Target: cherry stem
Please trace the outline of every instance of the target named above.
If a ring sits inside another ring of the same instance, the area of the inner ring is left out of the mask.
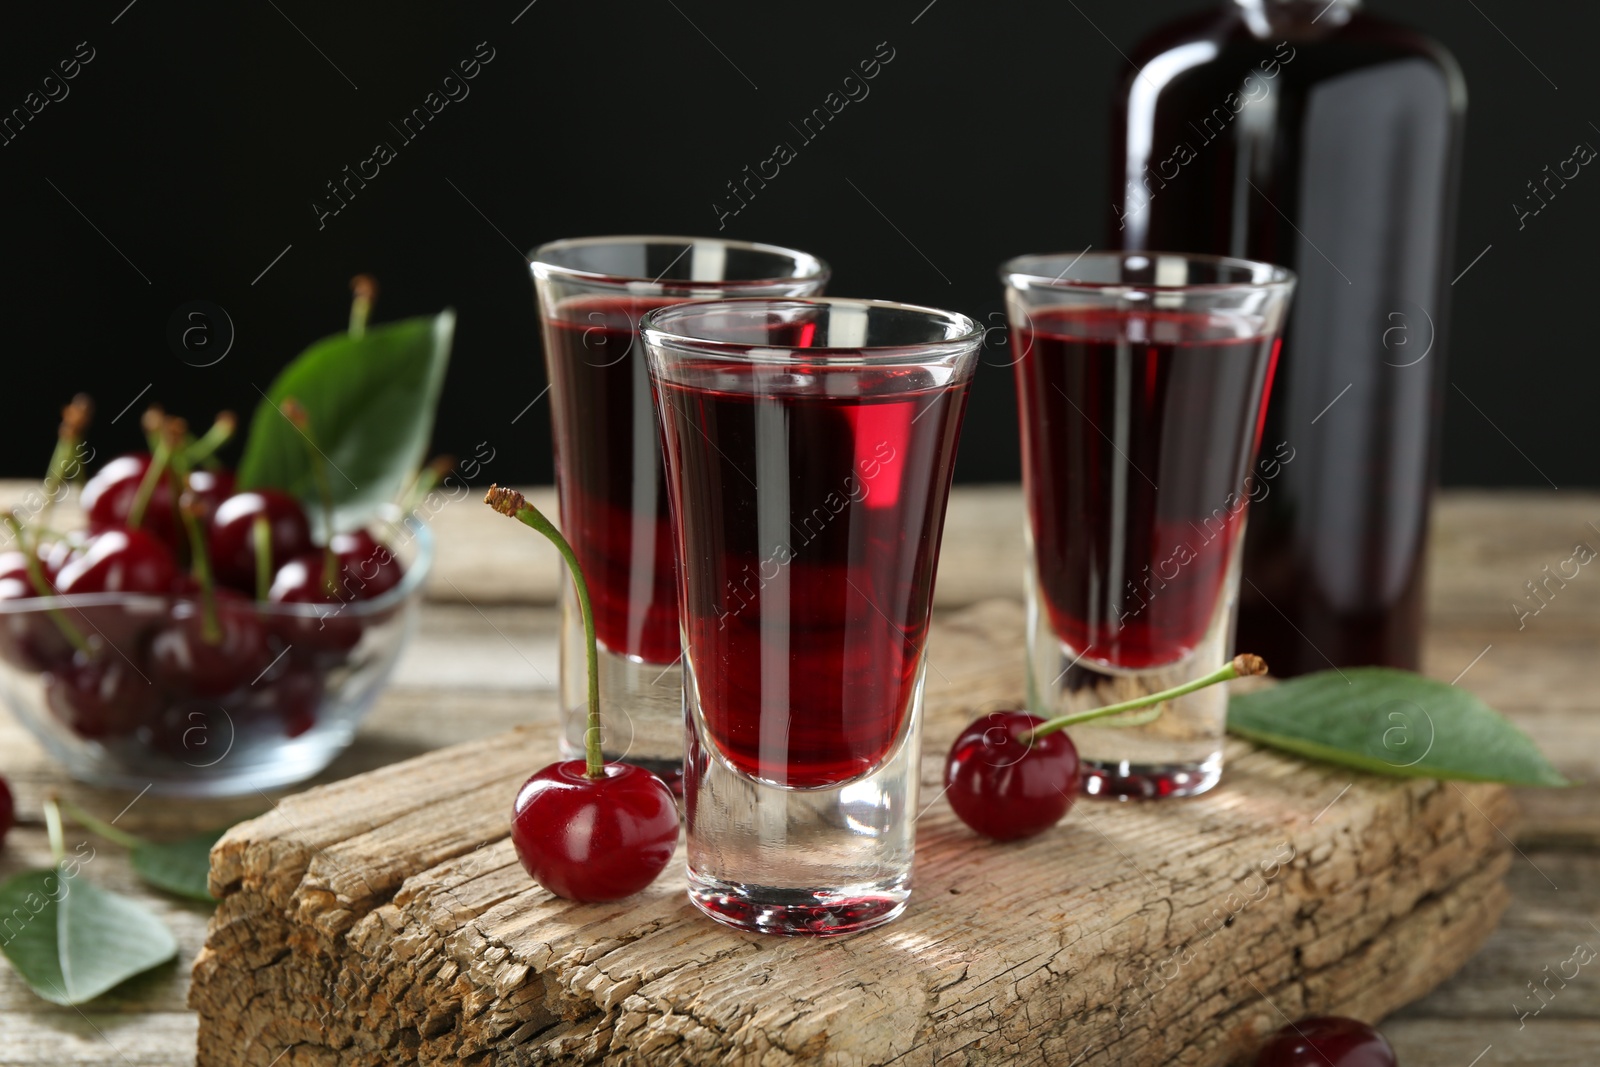
[[[45,798],[43,808],[51,851],[55,863],[58,867],[65,862],[66,855],[60,809],[56,795],[52,794]]]
[[[217,415],[212,426],[207,433],[186,446],[183,450],[184,459],[192,469],[196,465],[213,461],[214,455],[233,435],[237,427],[237,418],[232,412],[224,411]]]
[[[363,274],[354,277],[351,281],[351,288],[353,295],[348,331],[350,337],[359,338],[364,335],[367,320],[378,293],[378,284],[371,276]]]
[[[594,780],[604,775],[604,760],[601,743],[601,735],[597,640],[591,600],[584,574],[572,547],[556,527],[518,491],[500,487],[496,484],[491,486],[483,500],[498,512],[514,518],[544,535],[561,554],[570,572],[577,592],[585,634],[588,683],[588,711],[585,738],[586,776]]]
[[[255,571],[256,599],[265,603],[269,598],[273,569],[273,562],[271,556],[271,530],[269,520],[263,515],[257,514],[252,525],[252,537],[255,559]]]
[[[186,494],[180,506],[180,514],[190,542],[192,558],[192,572],[200,587],[202,606],[202,637],[208,644],[215,645],[221,643],[222,635],[217,606],[214,580],[203,533],[200,527],[197,504],[191,495]]]
[[[334,534],[334,501],[323,455],[315,441],[309,412],[295,397],[287,397],[280,406],[280,412],[300,433],[306,447],[308,460],[323,512],[324,555],[323,584],[326,592],[332,595],[337,593],[338,561],[332,546]]]
[[[1180,697],[1215,684],[1241,677],[1263,675],[1267,673],[1267,663],[1259,656],[1246,653],[1234,657],[1232,661],[1208,675],[1176,687],[1145,696],[1102,707],[1065,715],[1049,720],[1018,735],[1018,740],[1027,743],[1065,728],[1129,711],[1147,707]]]
[[[168,419],[164,432],[164,440],[171,457],[179,514],[190,544],[192,573],[200,587],[202,610],[202,638],[210,645],[219,645],[223,636],[218,610],[214,578],[205,535],[200,522],[200,505],[192,492],[187,489],[190,471],[186,453],[181,444],[188,429],[181,418]]]
[[[43,485],[44,499],[40,513],[40,522],[48,522],[58,494],[65,483],[70,480],[66,473],[70,465],[76,462],[77,451],[86,433],[93,411],[93,401],[85,394],[79,393],[62,410],[62,419]],[[78,462],[77,478],[83,474],[82,464]]]
[[[11,532],[23,554],[30,581],[36,595],[40,597],[51,597],[60,595],[46,576],[36,550],[37,546],[28,544],[23,526],[14,510],[0,516],[0,520]],[[77,651],[89,654],[91,650],[87,640],[82,633],[59,608],[49,607],[47,612],[63,636]]]
[[[401,495],[401,512],[410,513],[423,502],[431,491],[440,484],[455,466],[455,457],[447,455],[440,455],[416,471],[410,483]]]
[[[72,802],[63,798],[59,800],[59,807],[77,823],[94,833],[128,849],[133,849],[146,844],[143,839],[120,829],[93,816]]]
[[[152,459],[141,481],[128,515],[127,526],[131,529],[138,529],[141,525],[153,495],[172,457],[173,449],[163,428],[167,419],[161,409],[153,406],[143,416],[143,426],[151,444]]]

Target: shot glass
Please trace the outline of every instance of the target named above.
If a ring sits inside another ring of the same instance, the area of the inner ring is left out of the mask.
[[[529,257],[540,313],[552,409],[556,475],[562,525],[586,573],[596,613],[601,698],[609,710],[603,746],[607,760],[625,759],[657,772],[677,789],[683,759],[682,682],[673,556],[658,427],[637,330],[644,312],[682,301],[731,295],[802,296],[820,293],[829,275],[825,263],[805,253],[766,245],[693,237],[617,236],[561,240],[538,247]],[[561,747],[565,758],[581,758],[586,724],[586,661],[581,615],[570,583],[562,583],[560,663]]]
[[[662,421],[680,579],[679,606],[685,656],[687,864],[690,900],[710,917],[737,928],[768,933],[826,935],[869,929],[900,914],[910,894],[925,653],[936,567],[958,436],[983,331],[964,315],[892,303],[842,299],[786,300],[747,299],[681,305],[649,312],[642,328]]]
[[[1281,267],[1237,259],[1151,252],[1020,256],[1001,267],[1013,344],[1027,511],[1027,605],[1029,702],[1034,713],[1046,717],[1099,707],[1185,683],[1219,668],[1230,657],[1246,512],[1255,485],[1247,478],[1254,460],[1294,275]],[[1072,729],[1088,794],[1121,798],[1196,795],[1214,786],[1221,776],[1227,695],[1219,685],[1166,703],[1154,722],[1143,712]]]

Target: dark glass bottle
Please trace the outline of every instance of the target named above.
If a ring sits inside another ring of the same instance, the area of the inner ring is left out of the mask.
[[[1362,10],[1357,0],[1237,0],[1169,24],[1137,46],[1117,95],[1113,122],[1111,243],[1114,247],[1233,255],[1287,265],[1300,275],[1252,478],[1237,646],[1263,655],[1280,677],[1336,666],[1379,664],[1415,669],[1419,660],[1429,502],[1434,484],[1465,85],[1454,59],[1435,41]]]

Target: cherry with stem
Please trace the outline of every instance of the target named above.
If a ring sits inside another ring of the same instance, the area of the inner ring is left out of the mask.
[[[0,520],[11,533],[23,555],[30,585],[35,595],[42,598],[58,596],[58,591],[45,572],[37,551],[37,545],[28,544],[25,528],[14,509],[0,516]],[[90,653],[90,645],[83,633],[59,608],[52,606],[47,609],[47,613],[63,638],[76,650],[86,654]]]
[[[145,471],[127,516],[126,526],[130,529],[139,529],[143,523],[146,512],[167,469],[173,451],[164,429],[168,422],[164,412],[159,406],[152,405],[142,417],[141,424],[147,436],[151,452],[151,460]]]
[[[296,397],[287,397],[279,407],[280,413],[298,430],[306,448],[308,460],[323,512],[323,582],[327,593],[331,596],[337,593],[338,559],[333,546],[334,536],[334,499],[322,452],[316,445],[309,413]]]
[[[151,667],[159,679],[172,691],[208,698],[222,695],[239,686],[264,664],[268,651],[265,631],[258,617],[234,594],[225,602],[215,580],[206,535],[201,526],[201,505],[193,493],[186,490],[179,499],[179,516],[190,542],[192,576],[199,588],[200,612],[196,620],[190,607],[174,604],[171,621],[152,638],[150,647]],[[186,431],[182,419],[169,420],[164,434],[172,454],[173,472],[181,485],[187,482],[189,471],[181,440]]]
[[[1266,674],[1268,668],[1260,656],[1241,654],[1214,672],[1180,686],[1127,701],[1044,720],[1022,711],[998,711],[985,715],[963,730],[950,749],[945,766],[946,795],[957,816],[976,832],[1001,841],[1030,837],[1054,826],[1069,811],[1078,794],[1080,765],[1077,751],[1064,729],[1159,704],[1234,678]]]
[[[552,542],[569,567],[578,596],[584,626],[588,672],[588,716],[585,734],[585,759],[553,763],[527,779],[512,805],[511,838],[520,860],[537,883],[558,896],[588,903],[618,900],[642,890],[660,874],[677,848],[678,812],[672,792],[660,778],[638,766],[605,760],[602,753],[597,644],[589,589],[572,547],[555,527],[519,493],[493,485],[484,499],[495,510],[536,530]]]
[[[601,737],[597,637],[590,594],[584,574],[573,549],[557,528],[519,493],[493,485],[484,501],[500,513],[514,518],[539,532],[552,542],[565,561],[577,591],[585,637],[587,684],[587,717],[585,735],[586,775],[593,780],[602,776],[603,759]]]

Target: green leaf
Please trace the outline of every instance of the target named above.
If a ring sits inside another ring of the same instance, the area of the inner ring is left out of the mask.
[[[1227,730],[1259,743],[1309,757],[1384,775],[1482,781],[1535,786],[1563,786],[1569,784],[1550,764],[1526,735],[1467,691],[1405,671],[1373,667],[1315,673],[1229,700]]]
[[[56,1004],[73,1005],[88,1001],[131,977],[176,957],[177,943],[159,918],[137,902],[98,887],[63,868],[23,871],[0,884],[0,949],[30,988],[40,996]]]
[[[431,437],[434,415],[450,353],[455,314],[447,309],[442,314],[369,327],[360,338],[341,333],[313,344],[278,375],[255,413],[238,472],[240,488],[275,487],[301,498],[319,529],[322,511],[306,440],[277,406],[293,396],[309,413],[312,436],[327,462],[327,473],[334,501],[334,523],[341,531],[366,525],[383,505],[395,499],[418,468]]]
[[[203,833],[170,843],[141,843],[131,851],[132,866],[144,881],[163,890],[198,901],[215,902],[208,890],[209,852],[218,839],[226,832],[224,828]]]

